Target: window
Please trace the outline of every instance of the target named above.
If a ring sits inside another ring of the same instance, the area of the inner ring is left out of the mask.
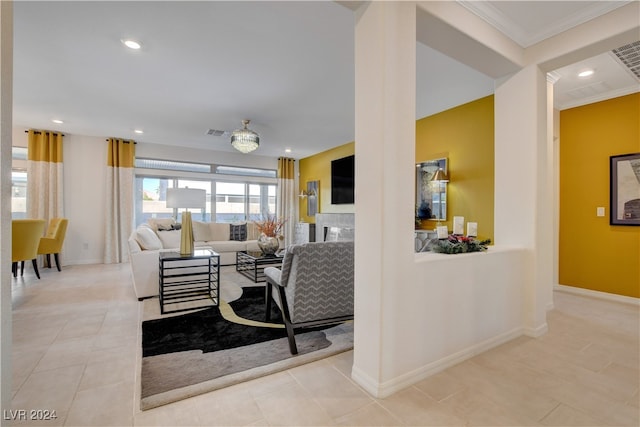
[[[157,169],[165,165],[174,172],[167,171],[165,176],[148,176],[143,173],[154,173],[150,171],[140,171],[136,178],[136,196],[135,219],[136,226],[145,223],[151,218],[176,218],[177,222],[181,221],[182,211],[166,207],[166,193],[168,188],[197,188],[206,190],[206,206],[205,210],[191,209],[193,221],[212,221],[229,223],[256,220],[270,214],[275,214],[276,200],[275,170],[258,169],[235,167],[230,168],[239,173],[245,171],[244,179],[237,175],[235,181],[219,180],[212,174],[197,175],[209,177],[195,180],[192,165],[197,169],[201,164],[143,159],[136,159],[136,166],[142,169],[150,168]],[[184,177],[174,175],[189,175]]]
[[[27,175],[26,171],[12,170],[11,177],[12,175],[11,196],[11,205],[12,219],[19,219],[26,218],[26,204],[27,182]]]
[[[216,222],[236,222],[257,220],[269,214],[275,214],[275,203],[276,185],[272,184],[258,184],[238,182],[216,182],[216,199],[215,212]]]
[[[11,213],[12,219],[22,219],[27,217],[26,210],[27,184],[27,174],[26,170],[27,152],[27,148],[24,147],[12,146],[11,197]]]

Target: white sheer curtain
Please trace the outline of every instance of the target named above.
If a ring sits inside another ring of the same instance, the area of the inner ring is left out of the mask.
[[[297,212],[296,208],[298,203],[295,185],[295,159],[280,157],[278,161],[277,194],[277,206],[276,213],[277,217],[286,220],[283,228],[284,238],[284,244],[286,248],[293,243],[295,224],[297,221]]]
[[[134,199],[134,174],[135,142],[119,139],[109,138],[108,143],[108,152],[106,188],[107,199],[106,209],[105,249],[104,264],[128,262],[128,245],[127,240],[133,229]]]
[[[26,211],[29,218],[45,219],[48,223],[50,218],[64,217],[63,200],[63,135],[59,133],[44,131],[28,130],[27,183],[27,204]]]

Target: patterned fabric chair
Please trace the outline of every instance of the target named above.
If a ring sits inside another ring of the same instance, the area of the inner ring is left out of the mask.
[[[271,267],[265,268],[266,283],[266,321],[270,321],[271,301],[275,301],[281,311],[287,333],[291,354],[298,354],[293,328],[317,326],[338,323],[353,319],[354,308],[354,241],[339,241],[337,242],[315,242],[289,246],[284,254],[282,269]]]

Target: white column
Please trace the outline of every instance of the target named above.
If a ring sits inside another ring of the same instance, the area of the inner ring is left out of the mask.
[[[495,244],[522,247],[530,250],[528,268],[523,272],[527,281],[525,287],[525,334],[532,336],[538,336],[546,332],[546,308],[552,284],[553,256],[553,195],[550,177],[552,165],[547,129],[547,86],[545,74],[535,65],[526,67],[499,84],[495,92]]]
[[[548,171],[548,185],[552,200],[551,224],[552,230],[552,251],[551,282],[546,291],[547,296],[546,309],[548,311],[554,308],[553,295],[553,287],[559,283],[559,111],[554,109],[554,84],[559,80],[560,75],[554,72],[551,72],[546,74],[547,82],[547,138],[548,156],[547,161]]]
[[[11,277],[9,271],[11,260],[11,176],[12,156],[11,152],[12,142],[12,88],[13,58],[12,54],[13,40],[13,15],[12,2],[0,1],[0,132],[0,385],[0,393],[1,409],[8,411],[11,407],[12,371],[11,360],[12,326]],[[10,425],[3,416],[0,425]]]
[[[399,322],[397,314],[403,311],[403,299],[411,298],[410,294],[401,291],[401,287],[414,282],[413,247],[415,132],[416,10],[414,2],[367,2],[356,11],[355,50],[355,152],[356,160],[355,237],[355,332],[353,378],[371,394],[380,396],[381,385],[391,378],[399,349],[395,348],[398,338],[407,327]]]

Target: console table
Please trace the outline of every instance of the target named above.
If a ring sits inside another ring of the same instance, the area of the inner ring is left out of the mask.
[[[195,250],[193,255],[182,255],[178,252],[159,252],[159,297],[161,314],[170,313],[218,305],[220,277],[220,258],[219,254],[210,249],[200,249]]]

